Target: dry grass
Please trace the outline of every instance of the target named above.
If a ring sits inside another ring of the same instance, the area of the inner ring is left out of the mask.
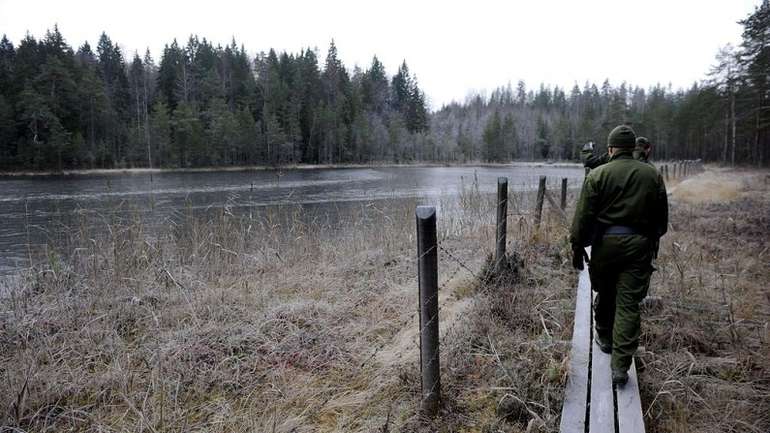
[[[95,230],[84,220],[0,301],[0,382],[0,431],[157,432],[465,431],[470,432],[558,431],[574,305],[575,273],[571,270],[565,227],[552,216],[536,231],[528,214],[533,194],[514,194],[509,205],[509,246],[518,264],[496,279],[485,273],[494,241],[493,197],[481,194],[473,182],[457,198],[439,202],[441,352],[443,399],[441,416],[433,421],[420,417],[414,215],[413,201],[378,201],[339,212],[338,223],[322,215],[307,217],[306,209],[291,206],[257,215],[234,215],[230,205],[204,217],[189,211],[176,217],[160,235],[150,235],[141,218],[105,222],[110,231]],[[663,298],[663,307],[645,319],[642,391],[650,431],[768,431],[767,270],[768,192],[765,186],[757,202],[754,193],[729,204],[673,205],[673,233],[666,237],[652,294]]]
[[[330,224],[323,214],[309,219],[302,208],[291,206],[257,215],[233,215],[235,201],[205,217],[189,211],[173,219],[162,233],[151,235],[138,213],[124,222],[105,217],[106,232],[86,220],[45,253],[43,260],[0,300],[0,379],[6,392],[0,394],[0,431],[224,431],[413,431],[437,427],[419,416],[414,218],[414,201],[379,201],[338,213],[339,221]],[[568,333],[563,324],[569,306],[568,271],[559,271],[559,278],[539,279],[527,273],[520,285],[482,283],[487,255],[493,244],[493,198],[479,193],[478,185],[471,183],[458,198],[439,202],[442,361],[444,368],[444,406],[441,430],[476,429],[536,422],[553,427],[558,417],[563,375],[561,363]],[[536,235],[524,213],[532,197],[520,194],[511,198],[511,245],[526,262],[534,258],[563,269],[562,246],[549,246],[546,238],[563,238],[564,229],[548,226]],[[526,411],[515,416],[495,410],[511,399],[526,401]]]
[[[724,170],[714,170],[701,173],[697,176],[687,178],[675,185],[671,192],[674,200],[680,202],[691,204],[696,204],[726,202],[731,201],[740,196],[743,190],[743,182],[744,178],[739,173],[731,172]]]
[[[651,293],[662,301],[644,315],[641,360],[645,368],[640,377],[643,404],[649,432],[770,432],[770,348],[768,344],[770,315],[770,191],[767,172],[712,170],[686,180],[673,187],[671,230],[663,239],[658,272],[654,274]]]

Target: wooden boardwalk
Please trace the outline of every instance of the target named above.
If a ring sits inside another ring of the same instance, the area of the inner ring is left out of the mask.
[[[593,298],[587,268],[579,276],[568,380],[566,389],[560,427],[560,433],[644,433],[644,428],[635,363],[630,367],[628,383],[622,387],[613,388],[611,381],[610,356],[602,352],[593,340],[592,307]]]

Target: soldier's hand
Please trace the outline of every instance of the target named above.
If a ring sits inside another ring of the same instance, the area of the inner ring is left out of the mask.
[[[573,253],[572,264],[575,269],[582,271],[584,268],[584,257],[587,256],[585,251],[582,247],[578,246],[573,246]]]

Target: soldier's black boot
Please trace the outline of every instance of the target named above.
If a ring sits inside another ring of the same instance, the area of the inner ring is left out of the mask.
[[[629,377],[627,371],[628,370],[621,370],[613,368],[612,371],[612,384],[619,386],[624,386],[627,382]]]
[[[599,337],[598,333],[596,334],[595,335],[595,341],[599,347],[602,352],[606,354],[611,354],[612,352],[612,343],[606,341],[600,337]]]

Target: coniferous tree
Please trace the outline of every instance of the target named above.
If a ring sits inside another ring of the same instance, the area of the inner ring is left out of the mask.
[[[175,154],[170,142],[171,134],[171,120],[169,114],[169,110],[162,98],[159,98],[153,107],[149,122],[150,134],[152,138],[151,145],[151,152],[156,166],[164,167],[178,165],[180,160],[179,156]]]
[[[177,160],[178,167],[188,167],[206,165],[210,164],[210,156],[204,147],[205,143],[204,128],[198,113],[191,103],[181,102],[173,112],[170,123],[172,139],[171,141],[172,157]]]
[[[14,108],[14,103],[16,99],[16,95],[14,81],[14,70],[16,51],[12,43],[11,43],[4,34],[0,41],[0,168],[8,168],[13,167],[17,163],[16,159],[17,155],[17,131],[15,119],[16,115]]]
[[[517,132],[515,122],[513,115],[509,112],[504,117],[502,125],[502,143],[503,151],[501,155],[501,159],[515,159],[519,157],[519,146]]]
[[[639,134],[649,137],[655,146],[654,159],[693,158],[725,162],[767,164],[767,129],[770,124],[770,65],[767,42],[770,8],[766,0],[742,22],[744,42],[737,48],[720,52],[708,80],[683,90],[658,85],[645,89],[624,82],[576,85],[569,91],[543,84],[530,90],[523,81],[494,89],[489,96],[472,95],[462,103],[452,103],[430,114],[426,96],[404,60],[390,80],[377,56],[366,70],[345,68],[332,41],[322,67],[314,50],[261,54],[252,60],[234,40],[223,48],[193,34],[182,47],[175,41],[165,47],[158,68],[147,51],[144,57],[134,54],[127,65],[120,48],[103,33],[95,50],[85,42],[75,53],[55,26],[39,41],[29,34],[16,47],[6,38],[0,39],[0,165],[4,169],[52,169],[125,166],[182,167],[206,165],[435,160],[447,161],[504,160],[519,158],[576,158],[583,143],[594,140],[598,153],[605,150],[607,132],[618,123],[630,123]]]
[[[768,92],[770,85],[770,0],[764,0],[749,17],[739,22],[744,26],[741,57],[742,71],[747,87],[752,95],[753,102],[748,110],[753,120],[752,137],[747,142],[746,159],[757,161],[758,164],[762,164],[767,153],[768,137],[767,131],[770,126],[770,106]]]
[[[286,53],[258,56],[253,67],[244,47],[233,42],[223,48],[193,34],[183,48],[175,41],[165,47],[158,68],[147,50],[143,59],[136,52],[127,64],[119,47],[105,34],[101,35],[95,51],[86,42],[74,54],[56,27],[40,42],[28,35],[16,49],[7,39],[0,41],[0,79],[4,83],[0,95],[0,128],[5,139],[0,147],[4,167],[50,168],[136,166],[182,166],[238,163],[349,162],[366,160],[436,158],[441,154],[441,144],[432,137],[414,135],[426,132],[429,118],[424,94],[403,63],[402,73],[406,85],[398,112],[391,107],[391,87],[383,65],[375,56],[368,71],[355,70],[352,79],[338,57],[336,47],[332,43],[324,67],[320,69],[315,51],[305,49],[297,55]],[[201,137],[193,137],[189,131],[200,132]]]
[[[16,144],[17,134],[15,124],[15,112],[11,104],[1,92],[0,94],[0,168],[12,168],[16,163]]]
[[[548,124],[546,122],[542,117],[539,117],[537,123],[536,144],[540,155],[543,159],[547,159],[550,155],[551,145],[550,141]]]
[[[361,87],[363,103],[365,108],[379,115],[383,114],[387,107],[388,101],[388,80],[384,66],[375,55],[371,65],[362,78]]]
[[[485,145],[484,150],[484,159],[487,161],[501,161],[503,158],[503,145],[502,124],[499,111],[495,111],[489,119],[484,130],[483,140]]]
[[[180,101],[184,101],[184,97],[180,95],[180,85],[183,81],[184,60],[184,54],[175,39],[171,45],[165,45],[158,72],[157,87],[164,100],[164,103],[170,111],[175,109]]]
[[[107,109],[104,117],[106,124],[103,128],[106,132],[105,140],[111,152],[113,165],[125,165],[128,161],[128,150],[127,139],[130,120],[130,94],[125,62],[121,50],[106,34],[102,32],[97,47],[98,69],[99,76],[104,84],[104,91],[107,103]]]

